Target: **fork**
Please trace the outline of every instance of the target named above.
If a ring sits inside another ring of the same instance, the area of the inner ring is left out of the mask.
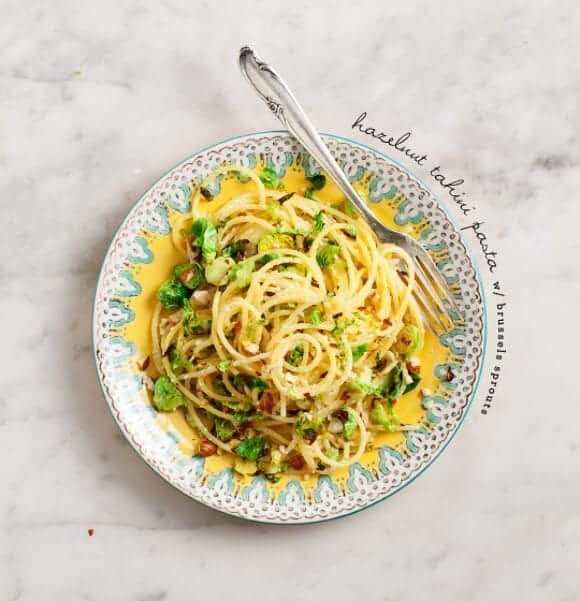
[[[352,186],[346,175],[337,163],[290,89],[277,72],[266,63],[260,60],[251,46],[245,46],[240,49],[239,64],[243,74],[272,112],[307,151],[329,175],[369,225],[381,243],[393,243],[401,247],[413,258],[415,265],[415,284],[413,291],[427,325],[437,337],[449,330],[454,321],[450,314],[451,310],[458,318],[461,314],[447,283],[426,250],[415,240],[407,234],[385,226],[368,207]],[[408,274],[401,270],[399,274],[405,282]]]

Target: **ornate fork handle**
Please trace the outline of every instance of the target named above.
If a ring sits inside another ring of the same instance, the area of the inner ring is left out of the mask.
[[[328,174],[375,232],[381,241],[388,242],[401,243],[407,238],[404,234],[388,229],[383,224],[366,205],[352,186],[346,175],[336,162],[331,153],[293,94],[277,72],[266,63],[260,60],[253,49],[249,45],[240,49],[239,59],[240,67],[244,75],[272,112]]]
[[[276,116],[282,121],[284,121],[283,109],[281,105],[273,100],[270,96],[266,96],[265,101],[267,105],[275,116]]]

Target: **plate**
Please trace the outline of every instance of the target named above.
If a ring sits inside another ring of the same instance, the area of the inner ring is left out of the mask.
[[[408,408],[421,427],[416,431],[386,434],[356,464],[332,474],[299,478],[286,475],[277,483],[268,482],[261,476],[241,476],[233,471],[227,457],[194,457],[188,427],[181,416],[157,412],[149,401],[151,380],[137,365],[150,353],[150,319],[158,286],[167,278],[174,261],[170,238],[171,224],[190,207],[191,186],[226,161],[254,169],[270,165],[281,178],[303,178],[317,169],[314,162],[288,133],[275,131],[250,134],[216,144],[192,155],[161,178],[140,198],[118,230],[107,252],[98,281],[93,314],[93,344],[98,375],[107,404],[126,438],[142,458],[169,483],[192,499],[223,512],[250,520],[272,523],[313,523],[343,516],[362,510],[396,493],[422,473],[440,454],[461,425],[476,390],[485,342],[485,315],[480,280],[459,233],[430,190],[391,158],[352,140],[328,135],[323,136],[331,151],[355,187],[367,194],[369,205],[385,223],[410,233],[424,246],[455,293],[461,312],[453,329],[430,344],[430,367],[425,377],[430,390],[428,397],[417,394],[415,404]],[[235,173],[215,180],[213,194],[237,184]]]

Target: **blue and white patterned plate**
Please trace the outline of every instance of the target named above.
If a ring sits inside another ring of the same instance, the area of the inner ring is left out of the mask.
[[[139,370],[138,364],[149,351],[149,320],[157,287],[168,273],[171,222],[190,207],[191,186],[226,161],[252,168],[269,165],[282,177],[301,171],[311,173],[316,166],[292,137],[282,132],[264,132],[242,136],[202,150],[172,169],[142,196],[118,230],[107,253],[98,282],[93,314],[93,338],[97,370],[105,398],[117,423],[133,447],[148,464],[179,491],[211,507],[242,518],[269,523],[314,523],[354,513],[390,496],[415,479],[441,453],[463,421],[477,385],[485,341],[485,316],[479,279],[456,227],[424,184],[391,159],[366,146],[344,138],[324,136],[329,147],[353,183],[368,194],[369,204],[383,220],[414,235],[433,256],[442,274],[453,287],[463,315],[458,317],[456,327],[438,341],[441,350],[428,375],[434,384],[431,392],[420,400],[420,429],[385,439],[364,455],[360,462],[329,476],[321,475],[302,480],[286,476],[276,485],[259,476],[237,476],[224,459],[192,456],[186,429],[151,407],[148,390],[149,378]],[[218,192],[223,180],[216,180],[214,193]]]

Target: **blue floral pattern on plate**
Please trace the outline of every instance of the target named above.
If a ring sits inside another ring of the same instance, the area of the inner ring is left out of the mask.
[[[226,162],[253,168],[263,158],[281,178],[296,161],[303,165],[307,175],[318,173],[320,169],[295,141],[286,134],[274,132],[252,135],[219,144],[192,157],[174,168],[143,196],[115,237],[105,260],[97,289],[93,320],[95,353],[99,376],[106,399],[117,422],[131,443],[145,460],[171,484],[189,496],[221,511],[249,519],[277,523],[309,523],[349,514],[369,506],[401,489],[437,457],[459,426],[475,389],[484,341],[484,314],[478,278],[459,234],[431,193],[418,181],[386,157],[352,141],[327,136],[327,143],[352,182],[369,182],[369,202],[375,204],[387,203],[396,210],[395,220],[398,225],[417,227],[418,240],[432,253],[446,280],[457,286],[457,299],[465,308],[463,317],[469,328],[458,327],[441,337],[441,342],[449,351],[448,359],[434,368],[440,384],[437,390],[422,399],[426,420],[420,430],[406,433],[404,446],[381,445],[376,451],[375,468],[366,467],[360,462],[351,465],[343,481],[331,475],[315,476],[314,486],[308,488],[295,477],[280,487],[257,475],[240,485],[230,467],[213,473],[204,457],[188,457],[179,449],[180,433],[175,430],[164,431],[159,425],[157,411],[148,403],[147,378],[133,372],[137,351],[135,343],[124,338],[124,328],[136,318],[129,304],[143,293],[134,269],[155,261],[149,240],[170,234],[170,216],[190,210],[190,192],[214,169]],[[208,186],[212,194],[219,192],[223,179],[221,175]]]

